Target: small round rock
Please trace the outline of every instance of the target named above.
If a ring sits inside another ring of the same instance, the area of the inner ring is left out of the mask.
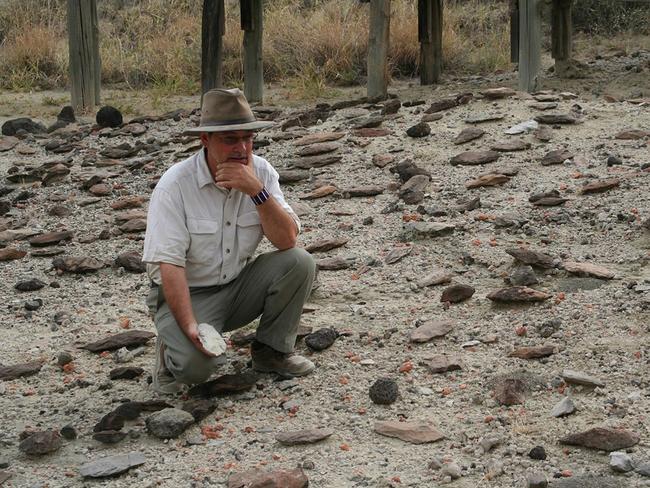
[[[330,328],[322,328],[306,336],[304,340],[306,345],[312,349],[317,351],[321,351],[328,348],[336,341],[338,334],[334,329]]]
[[[537,460],[546,460],[547,456],[545,450],[543,446],[537,446],[533,448],[529,452],[528,456],[532,459]]]
[[[386,405],[394,403],[397,399],[399,394],[398,385],[393,379],[387,378],[380,378],[370,387],[369,394],[370,398],[375,404]]]

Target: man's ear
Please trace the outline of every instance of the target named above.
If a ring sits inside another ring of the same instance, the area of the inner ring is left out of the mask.
[[[205,132],[201,132],[200,135],[200,140],[203,146],[206,147],[207,147],[209,141],[210,133]]]

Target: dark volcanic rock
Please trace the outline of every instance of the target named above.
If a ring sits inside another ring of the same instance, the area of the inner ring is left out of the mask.
[[[200,399],[192,399],[185,402],[182,407],[182,410],[188,412],[192,415],[196,422],[199,422],[208,416],[213,413],[217,406],[216,403],[210,400]]]
[[[76,120],[74,110],[75,109],[71,106],[64,106],[61,110],[57,116],[57,120],[68,123],[74,123]]]
[[[101,352],[107,350],[112,350],[119,349],[123,347],[138,346],[147,343],[151,338],[156,337],[154,333],[147,331],[137,330],[133,330],[118,334],[85,345],[80,348],[93,352]]]
[[[8,381],[18,379],[18,378],[31,376],[37,374],[41,370],[43,363],[42,361],[31,361],[33,362],[24,363],[8,366],[0,366],[0,380]]]
[[[115,444],[123,440],[127,436],[127,432],[116,431],[110,430],[108,431],[104,431],[94,432],[92,436],[94,439],[105,444]]]
[[[256,383],[258,378],[256,374],[249,372],[240,374],[231,374],[223,375],[213,380],[193,386],[188,393],[190,397],[202,397],[206,398],[243,392],[252,388]]]
[[[55,258],[52,262],[52,264],[55,269],[65,272],[80,274],[95,272],[105,267],[105,263],[102,261],[93,257],[77,257],[69,256],[71,257]]]
[[[114,263],[116,267],[123,267],[127,271],[133,273],[144,273],[146,270],[146,265],[142,261],[142,257],[140,253],[136,251],[130,251],[119,254]]]
[[[389,169],[391,173],[398,174],[400,179],[402,183],[406,183],[413,177],[417,175],[422,175],[426,176],[430,178],[432,174],[427,170],[416,165],[413,161],[409,160],[402,160],[393,167]]]
[[[99,126],[104,128],[108,127],[113,128],[121,126],[123,122],[123,116],[119,110],[111,106],[104,106],[99,109],[96,115],[96,121]]]
[[[380,378],[369,388],[369,395],[372,401],[377,404],[388,405],[393,403],[397,400],[399,393],[397,382],[389,378]]]
[[[323,328],[313,332],[305,337],[304,340],[305,344],[312,349],[317,351],[321,351],[328,348],[333,345],[337,338],[338,334],[334,329],[330,328]]]
[[[144,464],[146,460],[141,453],[135,452],[127,454],[123,454],[104,458],[84,464],[79,469],[81,476],[85,477],[96,478],[114,476],[122,473],[133,467]]]
[[[494,394],[495,398],[500,405],[509,406],[524,403],[526,397],[527,389],[524,380],[517,378],[504,378],[496,384],[494,388]]]
[[[36,456],[46,454],[57,451],[61,447],[63,443],[61,435],[57,432],[52,430],[46,430],[48,431],[37,432],[30,435],[20,442],[19,446],[19,450],[24,453],[31,456]]]
[[[36,278],[28,280],[22,281],[17,283],[14,287],[16,290],[25,292],[36,291],[42,289],[47,284]]]
[[[507,253],[519,261],[525,264],[542,268],[549,269],[555,267],[554,258],[547,254],[522,248],[511,248],[506,250]]]
[[[427,122],[421,122],[409,128],[406,132],[408,136],[415,138],[419,138],[427,136],[431,133],[431,128]]]
[[[188,412],[175,408],[169,408],[154,413],[146,419],[146,426],[149,433],[161,439],[175,438],[182,434],[187,428],[195,422],[194,417]]]
[[[597,427],[584,432],[571,434],[559,440],[561,444],[574,445],[611,452],[631,447],[639,443],[640,439],[639,435],[628,430],[605,427]]]
[[[515,287],[506,288],[495,291],[487,295],[487,298],[495,302],[508,303],[515,303],[538,302],[549,299],[552,295],[534,289],[522,286],[513,286]]]
[[[20,129],[33,134],[43,134],[47,132],[46,128],[43,124],[36,122],[29,118],[18,118],[7,120],[2,126],[2,134],[8,136],[14,136]]]
[[[457,284],[449,287],[444,290],[439,301],[444,302],[458,303],[472,297],[475,292],[475,290],[472,286],[464,284]]]
[[[532,448],[528,455],[531,459],[538,460],[546,460],[547,456],[545,450],[543,446],[537,446],[533,448]]]
[[[110,371],[109,376],[111,380],[123,379],[127,379],[129,380],[137,378],[143,374],[144,370],[143,368],[137,367],[128,366],[126,367],[119,367],[114,369]]]
[[[93,432],[112,431],[117,431],[121,430],[124,426],[125,418],[115,411],[112,411],[102,417],[99,421],[93,428]]]
[[[56,245],[63,241],[71,239],[73,234],[71,231],[63,231],[59,232],[52,232],[39,235],[30,239],[29,242],[31,246],[38,247],[43,247],[52,245]]]

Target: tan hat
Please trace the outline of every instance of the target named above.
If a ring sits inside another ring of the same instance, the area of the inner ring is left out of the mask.
[[[274,122],[262,121],[257,121],[242,91],[237,88],[231,89],[223,89],[219,88],[210,90],[203,95],[200,123],[198,127],[185,130],[185,134],[197,134],[203,132],[220,132],[242,130],[256,130],[271,126]]]

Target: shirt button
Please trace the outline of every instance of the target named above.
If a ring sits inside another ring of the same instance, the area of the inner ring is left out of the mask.
[[[229,254],[230,253],[230,249],[226,249],[226,253]]]
[[[222,279],[226,279],[227,275],[224,274],[222,277],[224,278]]]
[[[229,222],[228,220],[226,223],[227,226],[230,226],[231,224],[230,220]]]

